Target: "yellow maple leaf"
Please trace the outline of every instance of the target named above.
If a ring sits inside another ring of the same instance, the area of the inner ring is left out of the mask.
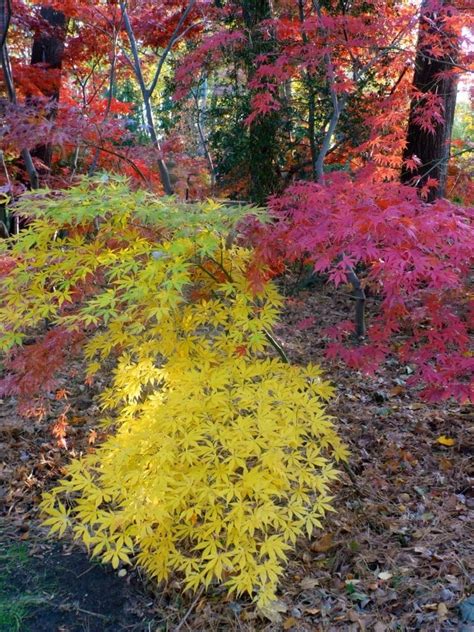
[[[442,435],[437,438],[436,442],[441,445],[445,446],[450,447],[454,446],[456,442],[455,439],[448,437],[444,435]]]

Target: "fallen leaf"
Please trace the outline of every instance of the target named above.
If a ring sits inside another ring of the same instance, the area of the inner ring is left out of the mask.
[[[359,616],[355,611],[351,610],[347,613],[347,617],[351,622],[360,624],[359,625],[361,630],[365,630],[365,627],[362,621]]]
[[[390,572],[386,571],[382,572],[381,571],[378,575],[378,578],[384,581],[387,581],[393,577],[393,576]]]
[[[440,604],[439,602],[437,609],[438,618],[441,622],[442,621],[447,617],[448,613],[448,609],[447,605],[443,602],[441,602]]]
[[[311,550],[315,552],[327,552],[336,545],[333,540],[333,536],[331,533],[327,533],[319,540],[311,544]]]
[[[439,464],[442,471],[447,472],[453,469],[453,462],[447,458],[443,457],[439,460]]]
[[[397,396],[405,392],[405,387],[399,385],[390,389],[390,395],[393,396]]]
[[[288,609],[285,603],[275,600],[264,606],[259,607],[258,610],[261,615],[273,623],[277,624],[282,623],[282,614],[286,613]]]
[[[304,590],[310,590],[314,589],[318,584],[319,586],[319,580],[315,578],[309,577],[304,577],[300,582],[300,587]]]
[[[298,622],[294,617],[288,617],[283,623],[283,628],[284,630],[288,630],[295,626]]]
[[[450,447],[454,446],[456,442],[455,439],[442,435],[437,438],[436,442],[441,445],[445,446]]]

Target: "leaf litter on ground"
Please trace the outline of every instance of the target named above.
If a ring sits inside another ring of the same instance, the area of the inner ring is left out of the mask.
[[[347,630],[450,632],[472,624],[472,581],[474,569],[474,540],[472,532],[474,509],[472,454],[474,435],[471,407],[448,403],[434,405],[421,402],[407,386],[407,368],[391,362],[371,379],[340,364],[330,365],[323,361],[324,340],[316,333],[332,322],[334,310],[343,313],[353,308],[348,297],[320,287],[316,292],[304,292],[288,303],[276,334],[294,363],[321,362],[328,378],[337,386],[337,396],[329,406],[351,451],[350,471],[355,474],[356,486],[346,471],[335,489],[337,513],[328,515],[324,532],[315,535],[312,541],[301,541],[290,559],[278,601],[269,616],[256,612],[249,600],[229,601],[220,589],[212,590],[200,599],[184,623],[190,630],[293,630],[297,632]],[[37,504],[42,493],[59,477],[68,459],[93,448],[102,435],[96,424],[97,410],[93,394],[101,389],[100,378],[91,390],[84,390],[84,385],[73,381],[67,384],[72,421],[67,429],[67,449],[59,447],[51,434],[51,418],[39,422],[21,419],[15,411],[15,401],[0,401],[0,509],[3,515],[3,528],[9,535],[10,542],[26,542],[37,558],[55,555],[59,561],[74,551],[85,559],[86,569],[95,565],[74,545],[62,548],[46,540],[45,530],[39,526]],[[183,595],[176,580],[160,587],[153,586],[137,569],[124,575],[121,568],[112,577],[121,583],[143,620],[156,622],[156,629],[173,629],[185,615],[193,601],[192,595]],[[113,623],[118,631],[130,623],[125,621]]]

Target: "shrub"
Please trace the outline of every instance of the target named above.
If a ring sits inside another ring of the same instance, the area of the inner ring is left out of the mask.
[[[52,366],[57,373],[72,354],[84,350],[89,382],[97,371],[113,365],[108,386],[100,396],[109,436],[97,449],[70,464],[64,479],[43,498],[42,507],[51,530],[62,535],[69,526],[94,554],[115,567],[135,560],[159,580],[176,571],[190,589],[219,580],[233,593],[252,593],[261,607],[272,601],[288,553],[299,535],[312,533],[330,507],[329,485],[337,475],[334,463],[347,455],[323,407],[332,390],[314,366],[299,368],[263,354],[274,343],[271,332],[282,299],[270,281],[256,291],[247,280],[252,251],[228,244],[226,238],[250,209],[221,207],[210,202],[192,206],[130,190],[117,178],[84,183],[61,195],[45,192],[25,199],[20,207],[32,217],[29,228],[4,249],[4,276],[0,282],[6,299],[0,311],[1,338],[10,370],[3,389],[28,394],[28,384],[36,393],[55,384],[52,372],[41,379],[42,366],[32,372],[30,358],[41,359],[41,349],[61,356]],[[40,325],[47,318],[47,330],[34,345],[21,346],[24,337]]]
[[[264,264],[279,273],[287,262],[304,260],[336,286],[350,282],[350,273],[355,270],[360,274],[361,284],[376,299],[377,313],[370,321],[363,344],[354,344],[354,323],[349,319],[337,324],[326,333],[330,340],[326,350],[329,358],[340,358],[352,367],[374,372],[389,355],[395,355],[401,363],[411,365],[415,371],[410,382],[420,386],[425,397],[433,401],[452,397],[462,402],[472,401],[474,359],[470,350],[470,331],[472,327],[472,293],[470,289],[474,247],[473,209],[460,207],[441,199],[432,204],[425,203],[414,189],[395,182],[375,183],[361,176],[353,181],[347,174],[332,174],[327,186],[306,182],[297,183],[270,203],[271,224],[247,223],[256,251],[256,269]]]

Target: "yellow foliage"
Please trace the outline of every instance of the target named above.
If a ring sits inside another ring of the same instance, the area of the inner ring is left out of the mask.
[[[318,382],[309,384],[304,370],[289,366],[276,359],[252,359],[229,357],[218,363],[203,363],[200,367],[171,357],[162,373],[162,387],[156,392],[152,391],[135,405],[132,416],[127,405],[116,420],[117,430],[97,451],[76,462],[59,488],[45,499],[42,508],[52,516],[57,502],[69,502],[71,520],[82,523],[78,534],[95,554],[116,565],[138,549],[138,562],[153,576],[164,580],[172,570],[183,574],[186,587],[208,586],[213,580],[222,580],[231,591],[257,593],[260,605],[274,599],[277,581],[283,570],[287,554],[299,535],[312,533],[330,507],[329,484],[337,475],[333,462],[335,452],[343,456],[340,442],[329,419],[325,416]],[[116,378],[122,384],[126,374],[133,375],[132,397],[135,401],[137,372],[141,374],[144,384],[149,384],[147,373],[139,368],[141,363],[128,361],[119,367]],[[57,521],[63,526],[65,516],[59,511]]]
[[[272,601],[288,555],[300,535],[310,535],[331,508],[330,484],[337,476],[335,462],[348,456],[323,408],[333,389],[321,379],[318,366],[298,367],[261,355],[272,347],[270,334],[283,299],[270,281],[256,294],[245,276],[252,252],[240,246],[226,247],[226,236],[250,209],[228,209],[212,203],[181,205],[129,190],[124,182],[113,178],[104,182],[84,183],[61,196],[44,195],[31,227],[10,246],[18,265],[1,283],[6,299],[0,309],[0,341],[5,350],[20,342],[26,332],[46,318],[55,325],[86,332],[85,352],[90,377],[101,368],[107,357],[115,363],[109,386],[101,395],[101,405],[113,421],[110,435],[95,451],[71,463],[66,477],[43,498],[42,509],[51,530],[62,535],[69,526],[96,556],[115,567],[135,560],[155,578],[163,579],[173,572],[181,576],[187,589],[222,581],[230,592],[253,594],[261,607]]]

